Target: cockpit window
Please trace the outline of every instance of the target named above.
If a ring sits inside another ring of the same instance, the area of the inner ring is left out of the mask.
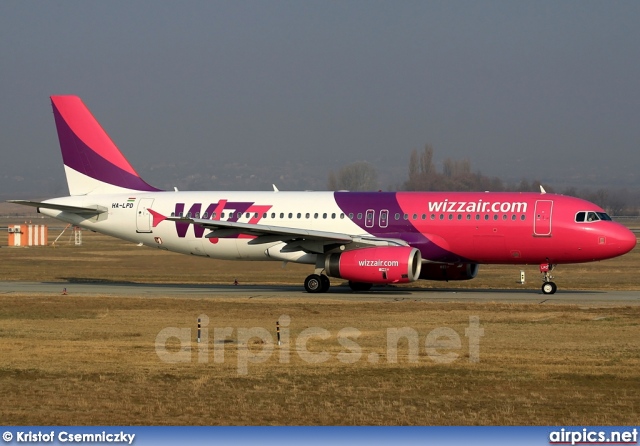
[[[577,212],[575,220],[577,222],[591,222],[603,220],[604,221],[612,221],[611,217],[607,214],[603,212],[583,211],[579,211],[581,212]]]

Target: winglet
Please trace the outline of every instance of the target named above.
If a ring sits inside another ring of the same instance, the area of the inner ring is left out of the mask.
[[[147,209],[152,216],[153,218],[152,228],[153,227],[155,228],[158,224],[167,219],[167,217],[149,208]]]

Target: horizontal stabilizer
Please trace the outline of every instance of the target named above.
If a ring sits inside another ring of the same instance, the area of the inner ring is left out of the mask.
[[[95,205],[85,207],[81,207],[41,202],[22,200],[9,200],[6,202],[17,204],[39,208],[51,209],[83,215],[98,215],[109,211],[106,207]]]

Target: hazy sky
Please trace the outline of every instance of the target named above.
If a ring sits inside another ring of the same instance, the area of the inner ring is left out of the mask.
[[[367,1],[218,1],[0,2],[0,154],[0,177],[28,176],[47,167],[53,176],[64,178],[48,95],[79,94],[139,172],[151,164],[198,163],[205,160],[219,166],[232,162],[273,166],[289,161],[304,163],[310,174],[326,177],[327,170],[361,159],[404,174],[411,150],[432,143],[439,161],[446,157],[470,159],[473,167],[500,177],[554,178],[584,174],[596,182],[609,177],[639,188],[640,137],[640,2],[636,1]]]

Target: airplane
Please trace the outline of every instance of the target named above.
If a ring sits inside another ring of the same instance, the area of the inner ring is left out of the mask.
[[[331,277],[347,280],[352,291],[368,291],[373,285],[409,283],[421,279],[440,281],[470,280],[476,277],[480,264],[538,264],[543,275],[542,294],[554,294],[557,289],[550,273],[557,264],[589,262],[612,258],[630,252],[636,245],[636,236],[622,225],[611,220],[604,210],[593,203],[573,197],[541,192],[387,192],[309,191],[305,192],[269,191],[245,192],[160,190],[144,182],[78,96],[50,96],[70,195],[43,201],[9,200],[14,203],[37,207],[40,213],[83,228],[147,246],[190,255],[231,260],[272,260],[313,265],[314,270],[303,282],[308,293],[321,293],[329,290]]]

